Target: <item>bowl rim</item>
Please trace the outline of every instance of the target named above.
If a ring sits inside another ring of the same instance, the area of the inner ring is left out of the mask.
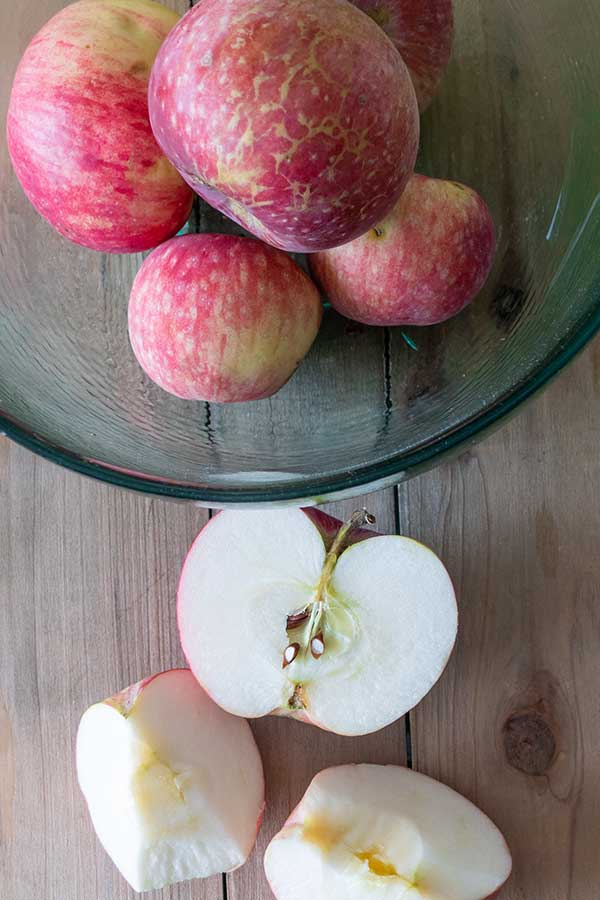
[[[35,434],[0,412],[0,432],[28,450],[65,468],[108,484],[149,495],[172,499],[193,501],[203,506],[214,507],[286,504],[295,505],[316,505],[342,495],[351,496],[403,481],[436,464],[448,453],[459,450],[462,445],[479,439],[550,382],[586,345],[600,329],[600,284],[587,314],[566,344],[560,344],[517,385],[479,413],[424,444],[408,451],[398,452],[378,462],[365,464],[352,471],[311,478],[304,476],[265,488],[255,487],[242,488],[199,486],[176,484],[148,476],[128,474],[96,461],[92,462]]]

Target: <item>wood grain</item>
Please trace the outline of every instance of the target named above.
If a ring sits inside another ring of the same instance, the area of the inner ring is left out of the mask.
[[[74,773],[74,744],[79,718],[88,705],[153,672],[184,664],[176,631],[174,600],[182,556],[208,515],[189,506],[165,504],[111,489],[71,475],[2,440],[0,444],[0,761],[0,882],[5,900],[123,900],[136,896],[121,879],[95,838]],[[221,878],[155,893],[165,900],[220,900]]]
[[[600,410],[595,400],[600,386],[600,340],[550,389],[498,435],[451,464],[400,487],[400,528],[428,543],[443,556],[456,583],[460,610],[459,643],[439,684],[411,715],[412,764],[422,771],[442,779],[481,805],[505,832],[514,855],[515,873],[502,895],[503,900],[584,900],[597,896],[600,879],[598,800],[600,793],[600,706],[598,702],[600,613],[600,453]]]

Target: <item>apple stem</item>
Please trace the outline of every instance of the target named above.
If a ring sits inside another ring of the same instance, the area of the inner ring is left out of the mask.
[[[327,586],[341,551],[347,539],[353,531],[366,525],[371,525],[375,524],[375,517],[364,508],[354,512],[348,521],[341,526],[335,538],[329,551],[326,556],[321,576],[317,587],[316,596],[317,601],[322,602],[322,596]]]
[[[319,659],[323,654],[326,647],[324,639],[322,622],[325,611],[326,593],[329,582],[338,559],[351,533],[357,529],[375,523],[375,517],[364,508],[354,512],[348,521],[340,527],[325,558],[321,575],[315,593],[314,599],[302,609],[288,615],[286,623],[286,631],[291,641],[293,632],[308,621],[305,631],[305,639],[301,643],[296,640],[290,642],[284,651],[282,665],[284,669],[297,658],[302,647],[304,654],[310,652],[314,659]]]

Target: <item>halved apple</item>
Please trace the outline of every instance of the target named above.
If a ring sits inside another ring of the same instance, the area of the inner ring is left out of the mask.
[[[511,869],[511,856],[502,834],[486,815],[461,795],[437,781],[411,770],[396,766],[346,765],[324,770],[314,778],[300,803],[267,848],[265,855],[265,872],[277,900],[363,900],[372,895],[387,900],[482,900],[496,892],[509,876]]]
[[[452,583],[441,561],[423,545],[398,535],[378,535],[362,527],[375,521],[362,509],[346,524],[313,510],[287,509],[263,511],[224,511],[211,520],[195,540],[184,565],[179,585],[178,612],[181,641],[191,669],[217,704],[239,716],[256,717],[272,713],[292,715],[341,734],[355,735],[376,731],[403,715],[427,693],[443,671],[456,637],[457,611]]]
[[[137,892],[155,889],[184,880],[232,870],[244,863],[252,850],[264,808],[264,780],[260,756],[248,723],[223,711],[208,697],[188,670],[178,669],[155,675],[88,709],[82,717],[77,738],[77,773],[98,838],[124,877]]]

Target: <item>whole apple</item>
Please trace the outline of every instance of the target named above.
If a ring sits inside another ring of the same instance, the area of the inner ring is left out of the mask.
[[[398,49],[410,72],[421,113],[427,108],[436,93],[451,56],[453,37],[453,0],[351,0],[354,4],[379,24]]]
[[[181,398],[225,402],[254,400],[270,396],[288,380],[313,343],[321,321],[322,309],[318,291],[312,282],[290,257],[253,239],[215,234],[198,234],[175,238],[159,247],[145,260],[134,281],[129,306],[129,330],[132,347],[141,367],[159,386]]]
[[[345,0],[203,0],[185,15],[164,44],[153,67],[149,91],[150,116],[154,132],[165,153],[201,197],[265,241],[283,249],[308,252],[335,246],[362,234],[387,213],[401,193],[414,166],[419,138],[418,108],[410,76],[399,54],[378,26]]]
[[[340,313],[361,323],[384,326],[405,325],[429,325],[441,322],[457,314],[475,297],[488,277],[495,251],[495,229],[491,213],[482,198],[473,190],[458,183],[434,179],[414,174],[404,193],[389,215],[363,236],[341,247],[310,256],[311,270],[327,294],[332,305]]]
[[[33,206],[61,234],[84,247],[107,252],[134,252],[152,248],[176,233],[187,220],[194,195],[162,153],[153,136],[148,115],[147,92],[150,69],[160,45],[179,17],[171,10],[149,0],[80,0],[57,13],[31,41],[20,63],[13,84],[7,121],[8,147],[16,175]]]

